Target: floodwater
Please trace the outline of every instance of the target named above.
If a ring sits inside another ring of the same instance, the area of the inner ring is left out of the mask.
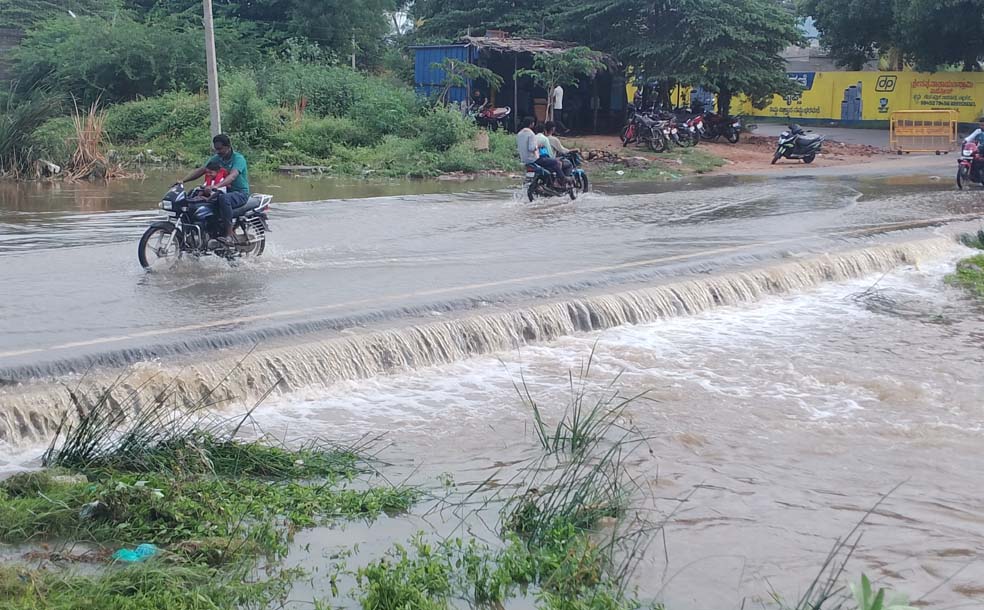
[[[464,195],[433,194],[285,204],[273,211],[270,257],[233,269],[196,262],[167,277],[147,276],[136,266],[134,243],[151,215],[114,202],[97,212],[61,204],[3,204],[23,225],[19,238],[0,238],[0,281],[8,290],[0,305],[0,371],[11,382],[0,395],[0,471],[30,464],[52,423],[45,413],[57,396],[41,378],[80,373],[89,365],[125,367],[142,382],[145,371],[192,378],[191,394],[261,341],[231,391],[247,393],[279,377],[288,383],[254,414],[259,427],[272,435],[298,440],[384,434],[393,468],[429,485],[449,471],[463,491],[493,475],[507,481],[516,463],[537,454],[528,411],[513,385],[522,378],[550,417],[558,418],[570,395],[568,373],[592,359],[589,385],[596,391],[615,378],[622,394],[648,393],[629,407],[631,422],[652,439],[630,466],[647,493],[637,505],[670,517],[664,539],[646,556],[636,576],[641,595],[680,609],[739,607],[742,599],[765,599],[770,589],[798,599],[837,538],[846,534],[881,496],[901,484],[869,519],[848,572],[852,579],[862,572],[934,608],[984,607],[984,514],[978,492],[984,435],[984,309],[942,278],[967,251],[951,239],[956,230],[976,229],[984,204],[979,193],[954,193],[927,179],[723,178],[667,187],[607,187],[574,203],[529,206],[498,186]],[[333,547],[363,541],[367,554],[431,525],[432,517],[387,520],[370,530],[358,527],[302,532],[291,560],[324,573]],[[169,333],[172,328],[223,319],[231,324]],[[299,595],[327,597],[328,584],[317,580]]]
[[[590,357],[593,397],[618,374],[617,387],[624,396],[649,392],[628,409],[628,418],[652,439],[633,459],[632,471],[647,493],[636,505],[663,515],[676,511],[667,524],[665,546],[655,545],[635,576],[643,598],[655,597],[673,609],[728,608],[767,598],[771,587],[788,598],[797,598],[815,575],[837,537],[845,536],[883,494],[900,485],[868,520],[845,578],[858,579],[862,571],[881,584],[909,594],[934,609],[984,606],[984,516],[979,491],[983,431],[984,309],[941,281],[960,249],[951,254],[891,273],[826,285],[804,293],[652,323],[578,335],[446,366],[297,392],[268,403],[255,415],[259,427],[279,437],[357,437],[367,431],[382,432],[391,447],[383,454],[434,487],[441,473],[452,472],[464,495],[490,476],[502,482],[514,475],[514,464],[537,454],[530,412],[514,387],[523,379],[540,406],[556,419],[570,399],[569,370],[576,376]],[[434,518],[384,523],[380,532],[321,530],[300,537],[317,551],[294,553],[300,565],[325,572],[335,545],[358,543],[377,552],[398,536],[433,528]],[[315,595],[328,596],[325,587],[314,585]],[[491,536],[477,521],[472,527]]]

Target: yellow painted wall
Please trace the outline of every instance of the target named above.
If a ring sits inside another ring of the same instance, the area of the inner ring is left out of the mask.
[[[764,110],[755,109],[747,99],[735,100],[732,113],[754,116],[804,119],[842,120],[841,103],[848,87],[861,83],[861,119],[850,116],[848,120],[887,121],[891,112],[898,110],[957,110],[959,122],[972,123],[984,114],[984,73],[953,72],[949,73],[923,73],[904,71],[900,72],[815,72],[811,86],[800,97],[789,101],[779,96]],[[684,106],[689,104],[690,88],[677,88],[672,95],[672,101],[676,106],[678,91]],[[625,89],[629,102],[633,99],[636,89],[630,80]]]
[[[887,121],[891,112],[898,110],[957,110],[959,122],[975,122],[984,112],[984,73],[848,72],[816,72],[810,89],[804,91],[799,99],[789,100],[776,96],[773,102],[763,110],[754,109],[747,100],[740,101],[733,111],[750,116],[760,116],[842,120],[841,103],[849,86],[861,84],[861,121]]]

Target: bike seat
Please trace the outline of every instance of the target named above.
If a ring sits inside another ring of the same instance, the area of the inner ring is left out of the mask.
[[[811,143],[821,139],[823,137],[818,134],[799,134],[798,137],[801,142],[806,143]]]

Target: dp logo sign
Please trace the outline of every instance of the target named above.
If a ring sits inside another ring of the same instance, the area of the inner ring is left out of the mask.
[[[877,80],[875,90],[878,92],[891,92],[895,89],[897,81],[897,75],[880,75]]]

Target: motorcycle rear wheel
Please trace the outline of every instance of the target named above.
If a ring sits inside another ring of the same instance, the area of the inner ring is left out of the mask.
[[[809,164],[813,162],[815,159],[816,155],[814,154],[810,154],[805,156],[802,159],[805,164]]]
[[[539,180],[535,178],[530,184],[527,190],[527,195],[529,202],[533,202],[537,197],[537,193],[536,188]]]
[[[622,130],[620,134],[620,138],[622,142],[623,147],[626,147],[633,139],[633,132],[632,125],[626,125]]]
[[[175,232],[174,226],[169,230],[159,226],[152,226],[145,231],[138,244],[138,259],[142,267],[148,271],[163,270],[173,265],[180,257],[181,251],[180,244],[182,237],[181,232]]]
[[[265,249],[265,234],[261,234],[255,227],[248,223],[245,223],[237,227],[237,239],[244,240],[248,243],[250,241],[255,242],[251,249],[243,252],[243,256],[253,256],[258,257],[262,255]],[[242,238],[239,237],[238,233],[242,233]]]

